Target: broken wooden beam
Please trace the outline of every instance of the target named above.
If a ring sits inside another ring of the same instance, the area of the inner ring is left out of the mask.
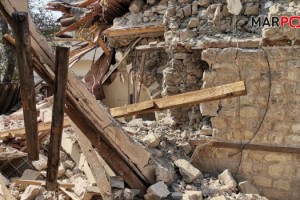
[[[59,36],[65,33],[66,32],[74,31],[75,30],[80,26],[84,25],[87,21],[91,20],[100,13],[94,12],[92,12],[92,13],[84,17],[78,21],[69,26],[64,29],[60,31],[55,34],[57,36]]]
[[[25,185],[30,185],[45,186],[46,184],[46,182],[45,181],[35,180],[27,180],[19,179],[15,179],[11,182],[18,184]],[[66,188],[66,189],[70,189],[74,187],[75,187],[75,185],[71,183],[66,183],[58,182],[59,187]]]
[[[277,146],[266,144],[254,144],[245,142],[241,143],[225,141],[217,141],[213,139],[209,140],[191,140],[189,141],[190,145],[194,146],[198,146],[202,145],[207,144],[212,147],[219,148],[227,148],[241,150],[241,149],[246,150],[263,151],[281,153],[289,153],[300,154],[300,148],[298,147]]]
[[[118,107],[109,109],[113,117],[120,117],[129,116],[137,114],[141,114],[173,108],[185,106],[212,101],[241,96],[246,95],[246,90],[244,82],[240,81],[241,82],[237,82],[215,87],[213,88],[209,88],[191,92],[166,97],[158,99],[155,99],[139,103]]]
[[[39,160],[39,148],[37,126],[37,116],[35,98],[35,94],[33,72],[33,64],[31,55],[31,48],[29,27],[28,14],[27,12],[16,12],[12,14],[13,25],[13,29],[16,40],[16,51],[18,63],[19,75],[21,86],[21,94],[23,111],[27,142],[28,150],[27,148],[28,156],[29,160]]]
[[[74,132],[78,139],[78,142],[89,166],[91,170],[98,187],[103,200],[108,200],[112,198],[112,194],[111,187],[109,182],[107,173],[106,172],[104,167],[98,158],[96,151],[89,140],[79,128],[73,123],[72,122],[72,127],[74,130]]]
[[[149,26],[151,27],[147,27],[125,28],[109,28],[104,31],[103,32],[102,34],[107,36],[110,37],[121,37],[136,36],[140,37],[145,36],[145,37],[150,35],[153,36],[163,36],[165,30],[164,26]]]
[[[26,133],[25,128],[19,128],[17,129],[13,129],[1,132],[0,133],[0,139],[9,138],[13,138],[17,137],[24,138]],[[39,123],[38,126],[38,132],[45,132],[50,131],[51,127],[51,122],[46,122],[48,123]],[[64,120],[63,127],[65,128],[70,126],[70,122],[68,118],[65,118]]]
[[[67,81],[69,60],[69,48],[57,46],[56,49],[56,60],[55,69],[54,92],[54,97],[52,117],[51,132],[50,136],[49,151],[48,159],[47,176],[46,178],[47,182],[46,186],[47,190],[52,191],[58,191],[58,185],[57,181],[58,175],[58,171],[60,159],[60,153],[62,134],[63,129],[64,113],[66,94]]]

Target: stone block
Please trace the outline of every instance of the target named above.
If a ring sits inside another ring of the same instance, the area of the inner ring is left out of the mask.
[[[134,13],[138,13],[143,7],[145,3],[143,0],[136,0],[132,1],[132,2],[129,8],[129,11]]]
[[[178,159],[178,160],[174,162],[175,166],[177,166],[179,169],[181,176],[182,174],[183,179],[189,183],[193,182],[195,179],[202,176],[202,173],[196,168],[192,165],[186,160],[182,159]]]
[[[283,165],[279,165],[275,164],[277,165],[270,165],[268,168],[268,174],[273,177],[280,177],[282,174],[284,166]]]
[[[289,191],[291,188],[291,182],[287,180],[281,179],[277,180],[274,180],[273,185],[273,187],[278,189],[283,190]]]
[[[112,188],[124,189],[125,188],[125,184],[123,178],[118,176],[110,176],[109,179],[110,184]]]
[[[174,182],[174,175],[175,173],[173,169],[161,167],[162,166],[157,166],[155,172],[156,177],[156,181],[163,181],[168,185],[169,185]]]
[[[253,106],[245,106],[241,107],[240,111],[240,115],[241,117],[249,119],[249,118],[252,119],[256,119],[258,118],[260,113],[259,114],[259,109]]]
[[[167,198],[170,193],[167,186],[163,181],[160,181],[150,186],[147,190],[147,194],[145,195],[144,196],[145,200],[157,200]]]
[[[198,26],[200,22],[198,18],[194,17],[192,18],[191,18],[188,24],[188,27],[193,28],[199,27]]]
[[[218,175],[218,178],[222,183],[230,188],[235,188],[237,187],[237,183],[233,177],[228,169],[226,169],[226,170],[222,172],[222,173]]]
[[[143,141],[144,143],[150,145],[148,146],[154,148],[159,145],[160,141],[160,136],[154,133],[148,133],[148,135],[146,135],[143,139]]]
[[[259,192],[257,188],[249,182],[247,181],[242,181],[244,182],[240,182],[239,185],[240,192],[247,194],[259,194]]]
[[[182,200],[202,200],[202,192],[200,191],[185,191],[185,194],[184,192]]]
[[[37,180],[41,173],[37,171],[29,169],[26,169],[23,173],[20,179],[27,180]]]
[[[272,187],[272,180],[273,179],[262,176],[253,176],[253,183],[258,186],[265,187]]]
[[[21,200],[35,200],[36,197],[40,195],[41,186],[38,186],[31,185],[27,186],[24,192],[21,196]]]
[[[211,0],[198,0],[198,5],[200,6],[207,7],[211,4]]]
[[[48,159],[45,155],[41,154],[39,154],[39,160],[35,161],[32,162],[32,164],[36,169],[36,170],[40,171],[46,169],[47,169],[47,163]]]

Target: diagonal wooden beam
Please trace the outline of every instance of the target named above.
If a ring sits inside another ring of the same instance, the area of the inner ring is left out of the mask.
[[[28,12],[14,12],[12,16],[13,25],[14,29],[13,29],[16,40],[16,51],[18,63],[19,75],[21,86],[21,94],[23,111],[25,126],[27,143],[28,149],[27,148],[28,156],[29,160],[39,160],[39,148],[37,126],[37,114],[36,109],[34,84],[33,71],[33,66],[31,50],[30,35],[29,29]]]
[[[66,32],[74,31],[76,29],[80,26],[84,25],[86,22],[92,19],[100,13],[94,12],[88,15],[71,25],[60,31],[56,33],[56,36],[59,36]]]
[[[139,103],[118,107],[109,109],[113,117],[120,117],[129,116],[137,114],[147,113],[157,111],[173,108],[186,106],[200,103],[218,100],[234,97],[246,95],[246,90],[244,82],[240,81],[241,82],[237,82],[220,86],[200,90],[181,94],[147,101]]]

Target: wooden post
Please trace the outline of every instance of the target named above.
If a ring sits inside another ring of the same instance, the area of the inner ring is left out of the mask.
[[[135,99],[135,103],[139,103],[140,94],[141,90],[142,83],[143,81],[144,69],[145,65],[146,53],[143,53],[142,55],[140,67],[138,75],[138,82],[136,94]]]
[[[69,48],[63,47],[56,47],[56,57],[55,70],[54,93],[54,99],[53,106],[51,130],[48,160],[47,177],[46,189],[52,191],[58,191],[58,185],[57,180],[58,170],[60,159],[60,152],[62,133],[63,129],[64,113],[64,109],[66,96],[67,80],[69,60]]]
[[[16,40],[16,51],[18,63],[19,75],[21,86],[21,93],[23,112],[25,125],[27,144],[28,150],[27,148],[28,156],[29,160],[39,160],[39,150],[37,128],[37,114],[36,109],[35,94],[32,59],[30,38],[28,16],[28,12],[14,12],[12,16],[13,27],[14,33]]]

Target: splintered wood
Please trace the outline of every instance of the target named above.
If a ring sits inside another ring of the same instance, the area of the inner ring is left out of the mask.
[[[166,98],[155,99],[143,102],[130,105],[113,108],[110,109],[111,115],[114,117],[118,117],[131,116],[131,115],[147,113],[167,109],[185,106],[191,105],[193,104],[206,102],[223,99],[232,97],[236,97],[246,95],[246,90],[244,82],[240,81],[241,82],[237,82],[216,87],[212,88],[204,89],[192,92],[172,96],[164,97]]]
[[[18,63],[20,83],[21,83],[21,94],[23,111],[27,143],[28,149],[27,151],[29,160],[38,160],[39,158],[38,131],[37,133],[37,116],[35,98],[34,82],[33,73],[33,69],[30,38],[28,17],[28,13],[24,12],[15,12],[12,17],[13,25],[13,29],[16,40],[16,51]]]
[[[63,47],[56,47],[56,60],[55,71],[54,92],[54,96],[53,109],[51,129],[49,149],[48,163],[47,172],[47,181],[46,188],[51,191],[58,191],[58,185],[57,180],[58,172],[60,157],[60,151],[62,135],[64,118],[64,110],[66,95],[66,90],[68,70],[69,60],[69,48]]]

